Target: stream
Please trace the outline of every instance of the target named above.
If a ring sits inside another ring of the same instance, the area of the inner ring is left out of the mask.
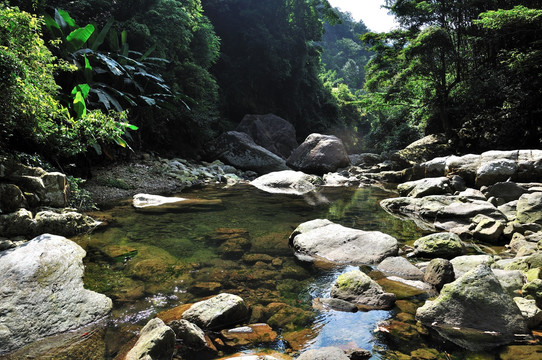
[[[114,304],[112,315],[104,326],[105,358],[111,359],[126,350],[126,345],[146,322],[160,312],[223,292],[240,295],[251,308],[253,322],[268,322],[280,335],[273,343],[237,348],[231,352],[253,353],[268,350],[292,354],[309,349],[327,346],[358,347],[371,351],[374,359],[392,359],[396,351],[409,354],[413,351],[463,351],[431,340],[426,330],[419,327],[414,319],[415,310],[427,298],[426,294],[392,284],[367,265],[360,268],[381,283],[385,290],[395,292],[398,300],[393,310],[360,311],[353,313],[313,308],[313,298],[329,296],[329,291],[337,276],[356,267],[299,261],[288,244],[288,237],[300,223],[319,218],[325,218],[345,226],[365,230],[378,230],[393,236],[403,245],[410,244],[424,234],[412,223],[397,219],[380,208],[379,201],[395,194],[380,188],[321,188],[319,192],[305,196],[269,194],[243,183],[226,189],[216,186],[189,189],[178,195],[190,199],[205,200],[198,204],[146,211],[136,210],[129,199],[95,215],[109,222],[103,229],[73,239],[87,251],[85,262],[85,287],[110,296]],[[286,303],[297,315],[284,319],[269,319],[256,316],[272,303]]]

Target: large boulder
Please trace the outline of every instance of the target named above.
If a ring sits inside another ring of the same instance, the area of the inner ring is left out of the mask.
[[[273,114],[260,115],[246,114],[237,127],[235,131],[247,133],[253,139],[255,143],[261,146],[286,160],[298,146],[295,129],[291,123],[284,119]]]
[[[412,197],[419,198],[430,195],[438,195],[451,194],[452,190],[450,186],[450,182],[448,178],[444,177],[440,177],[436,178],[429,178],[417,180],[406,182],[397,186],[398,191],[401,196],[407,196]]]
[[[476,178],[475,180],[478,187],[490,185],[500,182],[505,181],[510,178],[516,173],[518,169],[518,165],[516,161],[505,159],[499,159],[484,163],[480,166],[478,168],[476,172]]]
[[[317,186],[322,184],[323,180],[319,176],[306,174],[300,171],[284,170],[285,171],[274,172],[261,176],[252,181],[251,184],[261,190],[271,193],[276,193],[302,195],[308,193],[317,189]]]
[[[392,293],[386,293],[378,283],[359,270],[354,270],[340,275],[332,286],[330,293],[331,297],[340,299],[354,303],[370,309],[387,309],[393,306],[396,296]]]
[[[494,219],[506,222],[506,216],[493,205],[486,201],[459,196],[436,195],[432,195],[421,198],[401,197],[382,200],[380,204],[386,211],[393,215],[415,221],[418,226],[425,230],[434,231],[445,230],[443,231],[468,232],[468,227],[476,215],[482,214]]]
[[[451,150],[446,137],[444,134],[433,134],[427,136],[412,143],[392,156],[392,160],[404,164],[405,166],[410,166],[428,161],[437,157],[448,155],[451,151]]]
[[[455,280],[455,275],[454,271],[453,266],[449,260],[440,258],[435,258],[430,261],[425,271],[423,280],[428,283],[434,286],[439,290],[446,284],[451,282]]]
[[[389,235],[376,231],[366,231],[348,228],[325,219],[317,219],[300,224],[289,237],[290,244],[298,254],[309,256],[313,258],[318,258],[337,263],[364,264],[374,264],[378,263],[387,257],[396,255],[398,251],[398,243],[396,239]]]
[[[9,213],[14,212],[21,208],[25,206],[26,200],[23,194],[20,189],[16,185],[12,184],[0,184],[0,214],[5,213]]]
[[[165,325],[163,321],[157,318],[154,318],[147,323],[143,328],[135,345],[128,353],[125,358],[125,360],[171,360],[173,356],[175,347],[175,334],[171,328]]]
[[[291,155],[287,160],[286,164],[293,169],[313,174],[322,175],[329,172],[333,172],[340,168],[350,165],[350,161],[344,145],[340,139],[335,136],[318,134],[315,133],[308,136],[305,140]]]
[[[43,205],[61,208],[68,206],[68,201],[69,189],[67,180],[66,175],[58,172],[50,172],[52,173],[47,173],[41,176],[41,179],[43,183],[45,188],[44,193],[40,196],[41,204]]]
[[[46,234],[38,237],[16,248],[0,253],[0,310],[0,353],[7,352],[47,336],[75,329],[96,321],[107,315],[112,307],[112,301],[104,295],[85,289],[83,282],[83,259],[85,252],[80,246],[63,237]]]
[[[416,319],[420,321],[425,325],[433,328],[442,336],[450,341],[468,349],[475,351],[491,348],[514,341],[517,335],[528,333],[527,324],[520,311],[513,299],[502,287],[495,275],[488,266],[480,265],[462,276],[454,282],[444,285],[440,294],[435,300],[427,302],[416,311]]]
[[[186,311],[182,315],[182,319],[186,320],[195,324],[202,329],[212,329],[225,328],[229,326],[237,324],[248,318],[248,309],[243,299],[235,295],[226,293],[222,293],[209,299],[198,302],[194,304]]]
[[[524,223],[535,223],[542,224],[542,192],[535,192],[531,193],[522,195],[519,199],[516,207],[517,211],[516,216],[517,221]]]
[[[229,131],[221,135],[211,146],[207,155],[214,159],[218,159],[239,169],[250,170],[263,174],[275,171],[287,170],[288,168],[285,163],[284,159],[259,145],[256,144],[250,136],[245,133],[233,131]]]

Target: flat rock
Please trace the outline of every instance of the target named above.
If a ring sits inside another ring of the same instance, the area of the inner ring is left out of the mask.
[[[316,190],[319,185],[323,184],[323,180],[319,176],[306,174],[300,171],[284,170],[285,171],[274,172],[261,176],[252,181],[250,184],[265,192],[287,194],[302,195]]]
[[[382,272],[387,276],[391,275],[395,275],[407,279],[414,279],[418,280],[423,278],[423,272],[409,261],[406,258],[398,256],[400,257],[389,257],[385,259],[377,265],[376,269]]]
[[[344,351],[337,347],[323,347],[323,348],[308,350],[302,353],[296,360],[349,360],[349,358]]]
[[[104,295],[85,289],[82,278],[84,269],[82,260],[86,253],[80,246],[63,237],[46,234],[35,238],[16,248],[0,253],[0,307],[0,353],[7,352],[47,336],[75,329],[100,319],[107,315],[112,307],[112,301]]]
[[[204,329],[209,329],[224,328],[241,322],[248,317],[248,310],[242,298],[232,294],[222,293],[209,299],[198,302],[194,304],[182,314],[182,319],[189,321]]]
[[[290,244],[297,253],[338,263],[363,264],[375,264],[390,256],[395,256],[398,251],[398,243],[396,239],[389,235],[376,231],[366,231],[349,228],[334,223],[325,219],[317,219],[300,224],[289,237]]]

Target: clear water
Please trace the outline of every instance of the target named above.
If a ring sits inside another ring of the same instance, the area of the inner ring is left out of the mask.
[[[114,300],[114,310],[107,328],[107,356],[113,358],[136,332],[134,324],[142,325],[160,311],[222,292],[238,294],[253,308],[275,302],[285,303],[313,315],[309,323],[302,326],[295,324],[280,330],[283,337],[270,347],[283,351],[291,345],[298,350],[328,346],[356,346],[374,351],[374,357],[391,346],[374,331],[380,322],[393,318],[399,309],[350,313],[328,310],[314,310],[311,303],[314,298],[328,296],[331,285],[340,273],[354,269],[350,266],[322,266],[297,260],[288,244],[288,236],[300,223],[318,218],[325,218],[348,227],[366,230],[378,230],[394,236],[402,243],[410,242],[423,234],[414,224],[399,220],[385,213],[378,204],[380,200],[394,195],[380,188],[324,188],[316,194],[304,196],[268,194],[249,185],[238,185],[232,188],[208,187],[186,191],[178,195],[189,199],[212,200],[210,204],[182,206],[162,212],[143,212],[135,210],[129,200],[100,214],[111,222],[107,228],[73,239],[87,250],[85,283],[88,288],[109,295]],[[243,240],[242,253],[224,251],[224,239],[228,237]],[[250,254],[262,260],[249,259]]]

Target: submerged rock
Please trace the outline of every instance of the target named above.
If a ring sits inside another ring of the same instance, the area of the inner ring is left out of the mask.
[[[364,273],[358,270],[354,270],[343,274],[339,276],[333,285],[330,293],[332,297],[348,301],[372,309],[387,309],[391,307],[395,301],[395,295],[392,293],[385,293],[381,286]]]
[[[173,356],[175,345],[175,334],[171,328],[165,325],[163,321],[157,318],[154,318],[147,323],[143,328],[140,333],[138,340],[132,349],[128,353],[125,358],[125,360],[170,360]]]
[[[102,318],[108,314],[112,307],[112,301],[104,295],[84,289],[82,277],[84,269],[82,260],[86,253],[80,246],[69,240],[59,236],[44,234],[17,248],[0,253],[0,310],[0,353],[7,352],[44,337],[78,328]]]
[[[396,239],[389,235],[376,231],[366,231],[349,228],[336,224],[324,219],[317,219],[300,224],[289,237],[290,244],[297,253],[315,258],[321,258],[333,262],[341,263],[364,264],[375,264],[387,257],[396,255],[398,251],[398,243]]]
[[[324,347],[317,349],[309,350],[302,353],[296,360],[349,360],[349,358],[344,351],[337,347]]]
[[[293,169],[313,174],[322,175],[329,172],[333,172],[340,168],[350,165],[350,161],[344,145],[340,139],[332,135],[323,135],[314,133],[308,136],[305,140],[290,156],[285,163]]]
[[[271,193],[276,193],[300,195],[308,193],[317,189],[317,186],[322,184],[323,180],[319,176],[306,174],[300,171],[284,170],[285,171],[274,172],[258,177],[250,183],[252,185],[263,191]]]
[[[425,325],[434,328],[443,337],[461,346],[474,351],[486,349],[513,342],[517,334],[524,334],[528,332],[526,322],[512,297],[504,290],[496,277],[488,266],[480,265],[462,276],[454,282],[444,285],[439,297],[432,301],[428,301],[416,311],[416,319],[420,321]]]
[[[248,309],[243,299],[235,295],[226,293],[222,293],[209,299],[198,302],[194,304],[186,311],[182,315],[182,319],[189,321],[204,329],[208,329],[223,328],[240,323],[248,317]]]

